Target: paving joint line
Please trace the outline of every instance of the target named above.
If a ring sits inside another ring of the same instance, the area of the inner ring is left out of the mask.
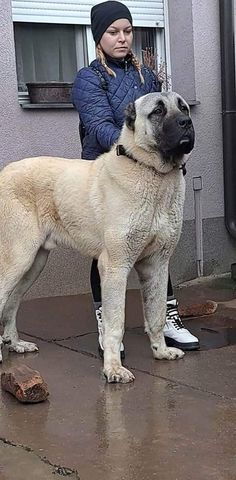
[[[178,382],[172,379],[159,375],[154,374],[146,370],[143,370],[136,367],[133,367],[124,363],[125,367],[140,373],[146,374],[155,378],[157,378],[173,384],[173,385],[180,386],[194,390],[206,394],[225,400],[233,401],[233,403],[236,399],[236,398],[233,398],[218,394],[214,392],[209,391],[205,389],[201,389],[201,388],[178,381]],[[55,343],[56,345],[62,348],[64,348],[75,352],[80,354],[94,358],[98,360],[100,360],[100,359],[99,355],[93,354],[93,353],[75,349],[75,348]]]
[[[22,444],[18,444],[6,438],[2,437],[0,437],[0,442],[6,445],[11,446],[16,448],[20,448],[26,452],[34,454],[41,461],[47,465],[49,465],[54,468],[53,472],[51,473],[56,474],[62,476],[68,476],[75,475],[75,480],[80,480],[80,478],[77,470],[66,467],[59,465],[53,463],[44,456],[42,456],[36,453],[32,448]]]
[[[100,360],[98,359],[100,359],[99,355],[93,354],[95,353],[85,351],[83,350],[79,350],[75,348],[69,346],[63,345],[60,344],[60,343],[55,342],[53,343],[59,347],[70,350],[71,351],[81,354],[85,356],[86,356]]]
[[[95,334],[98,332],[96,331],[88,332],[83,334],[75,335],[71,335],[67,337],[61,338],[55,338],[47,339],[34,335],[27,333],[21,330],[19,330],[19,333],[25,335],[29,337],[38,339],[39,340],[49,342],[47,343],[53,342],[66,341],[71,339],[76,338],[84,337],[88,335]]]
[[[223,399],[223,400],[236,401],[236,398],[234,398],[222,395],[219,394],[193,385],[187,384],[183,382],[174,380],[160,375],[156,375],[148,371],[137,368],[136,367],[128,366],[130,369],[141,373],[144,373],[155,378],[158,378],[173,384],[177,386],[181,386],[204,393]]]
[[[155,378],[158,378],[173,384],[177,386],[181,386],[213,396],[219,398],[223,400],[227,400],[235,402],[236,398],[232,398],[227,396],[221,395],[214,392],[191,385],[185,383],[180,381],[176,382],[175,380],[159,375],[154,374],[146,370],[138,369],[140,368],[130,366],[124,363],[124,365],[128,368],[141,373],[146,374]],[[57,343],[64,340],[46,340],[40,337],[34,336],[21,332],[30,337],[52,344],[52,343],[58,346],[83,355],[95,359],[100,360],[99,355],[89,352],[82,350],[75,349],[75,348]],[[77,338],[72,336],[67,338]],[[88,334],[83,334],[86,335]]]

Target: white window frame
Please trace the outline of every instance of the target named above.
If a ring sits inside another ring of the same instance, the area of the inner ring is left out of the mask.
[[[164,42],[165,60],[167,68],[167,74],[171,79],[171,65],[170,46],[170,37],[169,20],[168,1],[169,0],[163,0],[164,4],[164,36],[163,38]]]
[[[96,52],[95,45],[92,34],[91,26],[86,26],[86,30],[87,46],[88,64],[89,64],[94,60],[96,56]]]

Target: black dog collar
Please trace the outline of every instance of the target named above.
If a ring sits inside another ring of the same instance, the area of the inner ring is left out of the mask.
[[[116,147],[116,152],[117,156],[122,156],[122,155],[127,157],[136,162],[137,164],[137,160],[131,155],[126,152],[128,151],[126,151],[124,146],[120,144],[119,143]]]
[[[125,148],[122,144],[118,144],[116,147],[116,152],[117,156],[125,156],[130,159],[137,163],[138,161],[132,155],[128,154]],[[185,163],[178,169],[182,170],[184,176],[185,174],[186,176],[186,165]],[[152,168],[156,173],[156,169],[153,167],[149,167],[147,168]]]

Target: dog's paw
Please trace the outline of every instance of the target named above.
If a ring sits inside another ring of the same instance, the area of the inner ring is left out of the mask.
[[[154,346],[152,347],[154,358],[159,359],[175,360],[176,359],[183,358],[183,357],[185,354],[182,350],[174,347],[166,347],[163,349],[158,349],[158,348]]]
[[[117,367],[108,368],[103,370],[103,372],[105,376],[108,383],[128,383],[134,381],[135,378],[133,374],[127,369],[121,366],[117,366]]]
[[[37,345],[31,342],[27,342],[19,339],[20,340],[14,341],[12,341],[9,345],[9,350],[18,353],[22,353],[38,351],[38,349]]]

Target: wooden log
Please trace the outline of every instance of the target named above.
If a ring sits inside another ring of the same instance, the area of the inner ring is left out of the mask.
[[[179,311],[180,317],[197,317],[212,314],[216,311],[217,307],[218,306],[216,302],[209,300],[201,304],[180,305],[179,306]]]
[[[20,366],[11,368],[1,374],[1,385],[4,390],[10,393],[16,397],[20,402],[27,403],[37,403],[46,400],[49,394],[47,385],[39,372],[25,365]]]

